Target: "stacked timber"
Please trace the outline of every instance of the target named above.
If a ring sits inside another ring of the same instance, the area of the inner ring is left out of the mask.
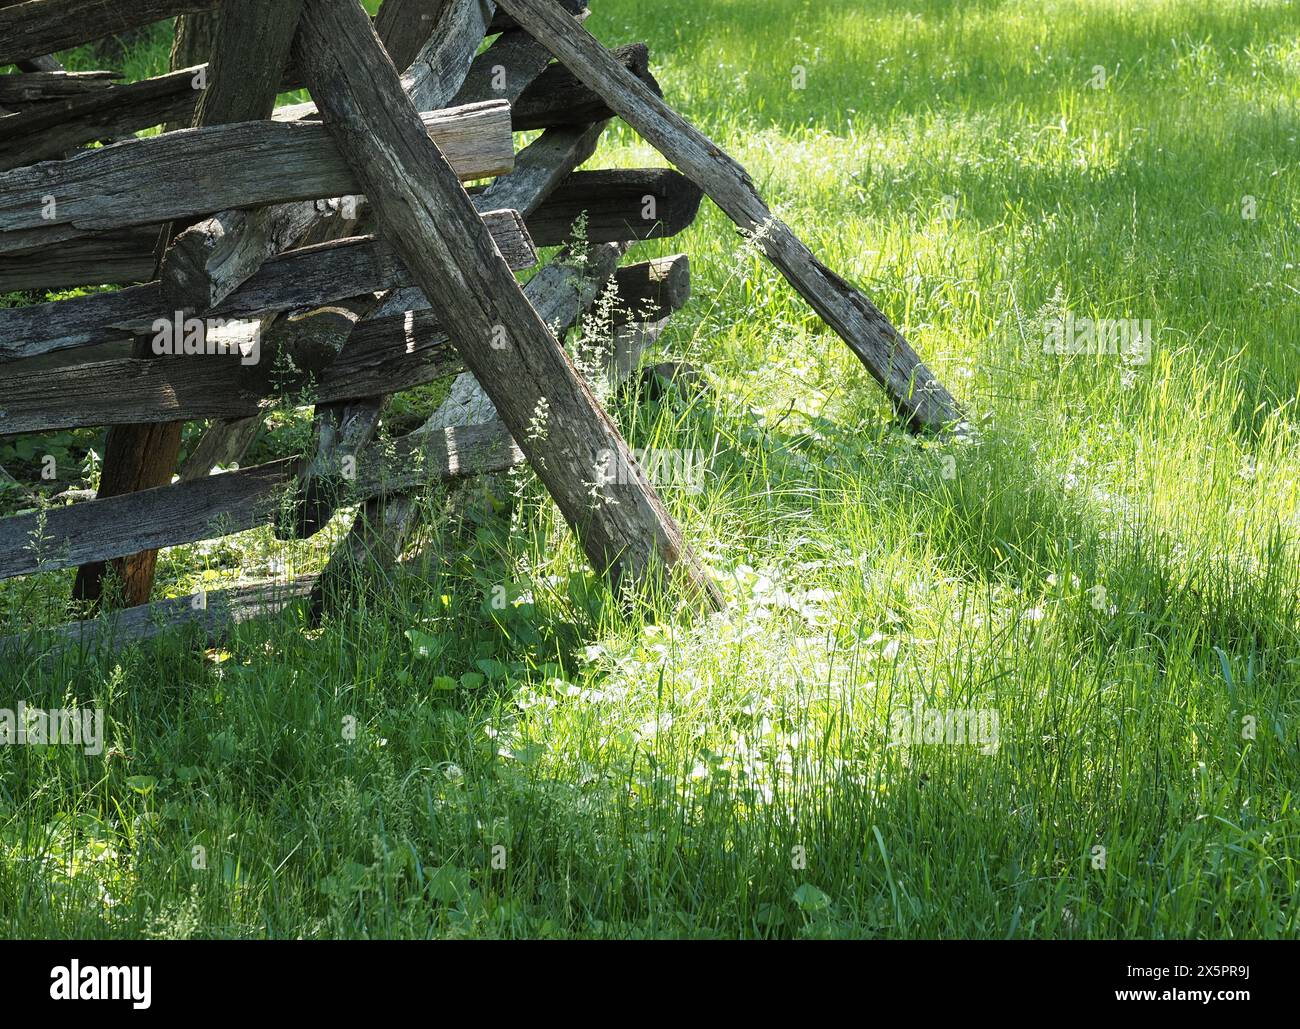
[[[259,592],[244,587],[195,607],[170,602],[148,606],[153,551],[270,524],[282,535],[313,534],[343,505],[360,508],[329,577],[380,542],[396,559],[410,528],[411,494],[430,483],[508,469],[527,459],[514,437],[527,412],[502,397],[530,379],[576,438],[595,450],[624,446],[557,342],[612,285],[618,290],[610,375],[630,375],[639,352],[690,295],[686,256],[621,265],[632,242],[675,235],[693,223],[702,193],[671,169],[577,170],[592,156],[613,113],[517,25],[488,4],[387,0],[373,26],[353,2],[134,2],[116,5],[29,0],[0,8],[0,61],[21,62],[0,83],[0,293],[112,285],[74,298],[0,309],[0,437],[110,426],[104,478],[127,486],[0,519],[0,578],[78,569],[77,596],[98,601],[106,569],[115,565],[128,590],[114,623],[127,639],[148,634],[159,621],[236,621],[259,609]],[[209,59],[142,82],[124,83],[112,72],[65,73],[48,52],[163,17],[208,12],[217,21]],[[602,519],[570,512],[599,568],[639,575],[654,550],[671,566],[690,554],[645,483],[640,513],[612,503]],[[316,404],[313,448],[297,457],[242,469],[237,466],[271,407],[307,396]],[[451,397],[419,429],[395,440],[376,441],[388,397],[444,378],[455,379]],[[446,311],[446,275],[464,276],[477,264],[486,292],[516,295],[509,312]],[[552,443],[554,456],[536,452],[561,500],[592,475]],[[656,90],[643,43],[612,49],[611,58]],[[165,434],[189,421],[208,426],[180,468]],[[426,223],[411,207],[440,211],[455,187],[462,211],[455,227]],[[314,102],[274,108],[275,94],[306,80]],[[539,248],[566,247],[520,289],[512,273],[537,265]],[[485,347],[457,345],[474,316]],[[100,629],[98,618],[69,628],[79,640]],[[172,122],[191,127],[145,137],[135,133]],[[373,155],[403,145],[411,152],[386,163]],[[571,0],[555,7],[571,20],[586,14]],[[519,367],[502,360],[498,323]],[[510,385],[484,391],[475,372]],[[445,252],[445,268],[428,268],[431,249]],[[177,333],[171,349],[157,345],[162,328]],[[542,132],[517,150],[517,132]],[[268,611],[285,597],[261,596]]]
[[[583,0],[385,0],[373,21],[356,0],[0,0],[0,76],[0,292],[112,286],[67,299],[0,309],[0,437],[108,426],[98,494],[0,518],[0,578],[77,569],[72,596],[87,605],[128,609],[114,622],[128,638],[163,620],[240,621],[260,609],[256,593],[244,588],[191,609],[172,603],[149,608],[157,550],[270,524],[281,537],[315,534],[343,507],[358,511],[319,582],[294,584],[288,595],[312,594],[314,610],[350,588],[359,572],[401,557],[412,525],[412,490],[528,464],[553,498],[593,565],[621,592],[660,583],[706,608],[720,597],[562,340],[607,289],[616,289],[607,375],[623,378],[690,292],[686,257],[626,264],[631,244],[682,232],[707,193],[841,337],[912,430],[946,432],[961,419],[960,407],[871,300],[823,264],[766,205],[745,169],[665,103],[643,43],[607,48],[585,31]],[[182,20],[169,74],[128,84],[109,72],[65,72],[53,52],[173,16]],[[314,406],[311,444],[292,458],[235,470],[271,406],[307,394]],[[583,170],[611,119],[623,119],[677,168]],[[392,394],[454,376],[448,400],[418,429],[396,440],[376,440]],[[522,286],[514,273],[536,265],[540,247],[566,248]],[[185,423],[207,423],[196,448],[178,462]],[[275,107],[281,90],[301,85],[311,102]],[[70,625],[70,640],[101,634],[102,620]],[[517,133],[540,133],[518,148]]]

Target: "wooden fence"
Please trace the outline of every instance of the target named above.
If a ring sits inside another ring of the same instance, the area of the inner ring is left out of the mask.
[[[622,377],[690,295],[687,257],[619,265],[633,241],[671,236],[692,224],[705,191],[738,223],[850,346],[913,428],[943,430],[961,417],[956,404],[868,299],[823,266],[765,206],[743,169],[664,104],[642,43],[606,50],[581,27],[586,8],[570,0],[386,0],[373,23],[355,0],[121,0],[0,0],[0,61],[20,69],[0,78],[0,291],[114,284],[120,289],[0,311],[0,436],[109,425],[99,495],[0,519],[0,578],[78,568],[74,596],[96,604],[111,565],[128,609],[113,616],[114,640],[150,636],[159,624],[198,619],[215,628],[310,593],[317,609],[371,562],[399,558],[411,526],[410,492],[426,484],[531,464],[598,569],[632,588],[665,570],[672,585],[699,604],[717,604],[717,593],[560,340],[613,282],[617,292],[608,375]],[[282,584],[277,594],[245,586],[194,604],[149,604],[156,550],[270,524],[281,534],[311,535],[342,505],[360,504],[353,528],[318,581]],[[216,19],[210,60],[141,82],[121,83],[109,72],[67,73],[48,55],[56,50],[177,15]],[[309,389],[315,407],[313,444],[296,458],[209,475],[243,456],[269,406]],[[381,443],[375,440],[387,396],[449,376],[458,376],[450,399],[418,431]],[[613,117],[622,117],[680,169],[581,170]],[[521,286],[513,273],[537,263],[537,248],[572,244],[575,224],[584,237]],[[181,424],[209,420],[194,453],[177,469]],[[66,628],[70,641],[102,636],[108,622],[98,617]],[[275,110],[278,91],[304,84],[314,102]],[[191,125],[145,138],[133,134],[159,123]],[[516,132],[542,131],[516,153]],[[623,472],[606,482],[598,472],[613,461]]]

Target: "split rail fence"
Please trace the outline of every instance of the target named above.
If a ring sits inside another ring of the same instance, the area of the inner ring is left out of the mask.
[[[73,622],[62,631],[68,641],[141,639],[187,619],[220,628],[311,594],[314,609],[353,586],[359,573],[400,558],[413,524],[413,493],[428,484],[531,465],[598,570],[633,591],[660,579],[697,604],[716,605],[718,595],[588,382],[565,353],[562,338],[614,284],[614,339],[605,374],[624,379],[690,293],[687,257],[623,263],[633,242],[676,235],[692,223],[706,192],[760,247],[873,374],[910,428],[944,431],[961,418],[957,404],[868,298],[824,266],[765,205],[745,170],[665,104],[643,43],[606,49],[585,30],[582,0],[386,0],[373,21],[356,0],[0,0],[0,62],[19,69],[0,78],[0,292],[109,285],[121,288],[0,311],[0,437],[109,426],[98,495],[0,518],[0,579],[77,568],[74,597],[96,605],[109,581],[120,591],[112,617]],[[359,507],[351,530],[319,578],[150,604],[157,550],[272,524],[280,535],[309,536],[347,505]],[[194,29],[207,18],[205,62],[178,43],[169,74],[129,84],[106,72],[65,72],[51,53],[172,16]],[[241,460],[270,406],[307,392],[315,406],[312,445],[299,457],[209,474]],[[418,429],[392,441],[376,439],[388,396],[455,375],[449,399]],[[611,118],[623,118],[676,168],[584,170]],[[177,467],[183,424],[208,422],[195,450]],[[538,264],[538,247],[566,248],[522,286],[514,273]],[[277,94],[301,85],[313,101],[276,109]],[[516,133],[541,132],[516,152]]]

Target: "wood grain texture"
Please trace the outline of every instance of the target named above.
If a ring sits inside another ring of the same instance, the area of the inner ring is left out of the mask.
[[[299,463],[293,458],[245,469],[67,506],[43,512],[0,519],[0,579],[106,561],[143,551],[215,538],[273,523],[289,498]],[[352,488],[360,498],[409,489],[421,483],[506,469],[521,463],[524,458],[500,423],[406,439],[393,446],[374,446],[358,461],[358,474]]]
[[[100,38],[125,32],[169,17],[214,9],[221,0],[84,0],[28,0],[23,3],[0,7],[0,66],[28,58],[49,54]]]
[[[586,226],[584,237],[591,242],[631,241],[673,236],[690,226],[695,220],[703,194],[701,190],[678,172],[667,169],[621,169],[577,172],[567,177],[549,196],[545,204],[527,218],[528,230],[537,246],[559,245],[574,239],[576,222],[582,216]]]
[[[145,605],[105,612],[94,618],[69,623],[50,631],[37,631],[0,638],[0,654],[9,658],[54,657],[69,650],[115,653],[130,644],[144,642],[192,625],[201,631],[206,645],[214,645],[227,636],[233,627],[256,618],[273,616],[300,599],[310,595],[317,576],[309,575],[286,580],[249,583],[200,595],[172,598]]]
[[[111,88],[121,74],[110,71],[97,71],[77,72],[55,71],[0,75],[0,104],[16,108],[28,105],[62,100],[96,94]]]
[[[408,389],[463,370],[464,364],[418,287],[395,290],[353,330],[350,318],[344,330],[346,345],[321,339],[336,330],[311,323],[337,320],[342,308],[327,308],[278,323],[264,341],[261,363],[244,367],[235,356],[186,356],[155,359],[124,358],[0,376],[0,396],[4,397],[0,434],[51,430],[75,426],[215,418],[238,419],[256,416],[267,403],[306,391],[319,404],[342,402]],[[567,328],[594,298],[592,282],[602,283],[611,275],[620,248],[596,247],[584,267],[557,260],[540,271],[525,287],[525,294],[546,324]],[[272,373],[276,352],[291,351],[300,370],[297,374]],[[627,283],[649,282],[652,274],[634,265],[618,273]],[[686,298],[681,288],[660,297],[664,306]],[[642,288],[634,285],[632,296],[642,296]],[[293,339],[296,333],[309,337],[306,341]]]
[[[256,0],[225,0],[217,16],[217,29],[211,52],[210,78],[192,118],[196,127],[266,118],[271,113],[301,10],[300,0],[281,0],[273,5]],[[114,426],[107,434],[97,497],[107,498],[165,485],[171,481],[179,455],[183,424],[178,422]],[[152,548],[117,559],[113,564],[123,601],[129,605],[147,603],[152,589],[157,555]],[[80,567],[72,591],[77,600],[99,602],[107,568],[96,562]],[[177,229],[169,224],[159,233],[159,254]],[[150,356],[146,339],[136,339],[136,357]]]
[[[612,57],[590,34],[546,0],[503,0],[499,6],[548,49],[652,145],[706,191],[743,230],[756,234],[765,253],[816,311],[842,338],[876,380],[911,428],[943,432],[962,419],[961,408],[886,317],[860,292],[819,262],[786,225],[772,214],[743,167],[666,105],[656,93]]]
[[[585,84],[563,65],[557,63],[549,66],[512,105],[512,120],[515,131],[524,131],[567,124],[582,124],[610,119],[615,114],[599,93]],[[609,51],[613,58],[657,94],[662,91],[649,71],[647,45],[641,42],[620,46]]]
[[[205,127],[136,140],[82,153],[66,161],[49,162],[0,174],[0,253],[28,251],[91,233],[198,215],[236,205],[246,207],[357,192],[358,179],[320,124],[264,121]],[[502,174],[513,167],[513,145],[506,102],[488,102],[424,115],[425,132],[436,139],[461,178],[470,179]]]
[[[417,109],[436,109],[450,102],[463,84],[476,51],[482,42],[495,11],[495,4],[487,0],[455,0],[451,3],[440,4],[433,18],[433,28],[427,32],[425,43],[406,69],[402,69],[401,85]]]
[[[454,0],[384,0],[375,19],[375,29],[395,66],[402,71],[407,70],[433,34],[434,30],[445,10]]]
[[[520,32],[505,33],[463,68],[482,36],[486,6],[472,3],[454,8],[437,0],[390,0],[394,10],[385,18],[385,7],[375,25],[391,56],[394,43],[389,34],[412,28],[429,37],[402,82],[411,96],[422,106],[457,105],[501,98],[514,103],[551,59],[548,51]],[[183,236],[165,260],[161,277],[170,303],[197,309],[217,304],[271,255],[299,241],[319,242],[329,238],[330,221],[315,205],[290,204],[255,212],[234,210],[220,213]],[[314,103],[279,110],[275,117],[292,120],[318,116]],[[398,68],[408,52],[402,48]]]
[[[161,274],[164,294],[172,304],[199,309],[215,306],[252,275],[273,255],[303,241],[320,242],[330,238],[341,204],[326,210],[317,203],[288,203],[253,211],[241,210],[234,204],[182,235],[164,258]],[[451,104],[469,71],[474,53],[483,38],[494,5],[476,0],[460,0],[454,3],[405,0],[380,20],[391,44],[399,46],[393,34],[416,31],[421,44],[401,82],[414,103],[422,109],[435,110]],[[295,122],[315,115],[315,104],[300,105],[291,113]]]
[[[294,248],[311,229],[326,223],[340,223],[340,231],[345,237],[354,221],[347,208],[360,202],[357,197],[346,197],[277,205],[267,208],[247,210],[235,209],[219,212],[180,233],[165,255],[159,276],[163,296],[169,306],[203,311],[217,306],[255,274],[271,256]]]
[[[620,267],[614,277],[618,298],[617,305],[612,314],[614,325],[660,321],[682,308],[690,298],[690,262],[686,254],[678,254]]]
[[[336,548],[313,590],[311,609],[314,619],[333,606],[354,597],[363,583],[380,583],[407,549],[420,519],[417,498],[409,493],[391,492],[367,501],[361,508],[346,539]],[[496,420],[496,410],[472,376],[465,372],[456,379],[448,398],[412,436]],[[607,374],[610,385],[615,387],[625,382],[636,368],[645,349],[654,343],[666,324],[666,318],[656,322],[623,326],[616,330],[607,359]],[[604,260],[615,257],[620,249],[612,246],[584,267],[584,282],[574,290],[590,300],[600,291],[599,277],[608,266]],[[652,277],[648,271],[643,277],[638,266],[628,266],[634,281]],[[681,288],[672,295],[685,299]],[[674,267],[681,268],[685,262],[677,262]]]
[[[156,271],[155,247],[161,226],[155,224],[102,233],[47,247],[39,251],[0,257],[0,292],[31,289],[52,290],[85,285],[141,283],[150,280]]]
[[[615,586],[642,587],[662,569],[670,569],[678,585],[694,598],[720,603],[719,597],[608,416],[602,410],[509,271],[447,161],[420,127],[419,118],[362,10],[349,0],[307,0],[296,48],[298,63],[340,151],[352,159],[383,233],[407,263],[470,370],[474,372],[579,539],[594,567],[609,574]],[[616,499],[592,484],[602,467],[612,461],[630,472]]]
[[[96,142],[111,143],[158,124],[170,131],[190,127],[205,83],[212,84],[206,50],[201,61],[190,65],[183,63],[167,74],[127,83],[110,82],[103,88],[25,108],[0,122],[0,171],[58,158],[79,147]],[[299,88],[294,76],[288,68],[280,83],[280,91]],[[211,15],[196,15],[180,20],[185,24]]]
[[[583,263],[571,263],[567,251],[534,278],[525,292],[547,325],[564,334],[595,301],[612,273],[617,297],[616,305],[610,313],[614,337],[611,343],[610,378],[613,382],[627,373],[618,371],[638,356],[651,334],[631,325],[637,319],[654,317],[662,321],[684,304],[689,296],[689,265],[685,257],[669,258],[614,269],[628,244],[623,241],[590,249]],[[430,423],[438,427],[496,418],[496,408],[471,373],[462,373],[453,385],[452,394]],[[415,311],[405,316],[404,327],[420,326],[423,312]],[[400,552],[400,542],[393,538],[380,551]],[[454,409],[454,421],[440,421],[448,408]],[[472,412],[488,412],[482,417],[471,417]],[[401,520],[386,529],[394,533]],[[382,320],[369,323],[378,329]]]
[[[390,289],[411,284],[414,277],[389,243],[368,235],[291,251],[273,260],[221,304],[200,316],[206,319],[242,319],[321,306],[329,302],[367,292]],[[0,309],[0,372],[4,363],[151,332],[158,318],[173,318],[177,310],[164,299],[156,281],[112,292],[98,293],[19,308]],[[521,217],[515,211],[489,211],[481,217],[498,251],[512,269],[521,270],[536,264],[536,251]]]
[[[499,98],[515,103],[535,76],[545,70],[550,53],[520,32],[505,33],[485,51],[470,60],[484,33],[492,5],[473,2],[453,5],[440,0],[387,0],[376,22],[377,31],[399,70],[411,61],[402,83],[418,106],[433,108]],[[257,211],[228,210],[184,234],[163,262],[164,293],[173,304],[200,309],[216,305],[272,255],[302,241],[319,242],[329,238],[331,219],[318,205],[288,204]],[[318,116],[314,102],[279,110],[275,117],[294,121]],[[542,104],[534,118],[540,128],[554,110]],[[572,112],[566,111],[558,117],[572,121]]]
[[[206,75],[206,87],[200,91],[194,122],[197,127],[270,118],[285,74],[302,7],[301,0],[223,0],[217,19],[216,37]]]
[[[417,498],[411,493],[389,492],[363,504],[345,540],[338,545],[312,592],[311,611],[315,619],[349,597],[354,597],[363,584],[382,581],[407,548],[420,519]],[[544,269],[530,285],[546,275],[555,281],[547,296],[555,298],[554,303],[537,303],[551,325],[575,322],[594,300],[623,249],[621,245],[597,246],[582,265],[560,260]],[[471,374],[463,373],[454,381],[449,397],[411,437],[497,420],[496,409]],[[607,373],[611,386],[624,381],[636,366],[642,351],[657,335],[663,322],[653,327],[627,326],[617,330],[608,356]],[[633,281],[644,277],[633,273]]]
[[[172,122],[190,122],[200,93],[192,87],[196,76],[203,73],[203,65],[127,84],[114,84],[61,101],[42,104],[0,120],[0,171],[60,158],[71,150],[89,143],[115,140],[152,126]]]
[[[387,400],[383,394],[344,402],[318,404],[313,419],[314,456],[300,475],[297,504],[293,513],[291,531],[304,536],[312,534],[329,521],[341,495],[340,469],[355,458],[355,452],[375,435]],[[512,102],[549,62],[549,53],[524,33],[512,32],[503,34],[473,60],[453,103],[464,103],[488,97]],[[357,310],[351,324],[357,325],[369,311]],[[442,10],[425,13],[431,23]],[[368,221],[370,210],[359,216],[363,225]],[[383,298],[377,298],[368,308],[379,306]],[[484,206],[476,202],[476,208],[482,212]]]
[[[266,218],[249,217],[259,213],[238,210],[220,213],[181,234],[167,253],[162,278],[165,307],[204,310],[215,307],[249,277],[248,264],[240,257],[255,254],[258,268],[268,256],[290,249],[296,239],[323,222],[346,220],[337,198],[284,206],[269,210],[293,212],[284,217]],[[0,291],[122,283],[143,283],[153,278],[156,268],[155,245],[161,227],[156,224],[96,234],[50,246],[38,252],[0,256]],[[571,172],[593,154],[604,125],[567,126],[549,130],[516,155],[514,169],[473,197],[479,211],[508,208],[531,214]],[[247,233],[263,230],[283,234],[265,237],[250,245]],[[617,216],[598,219],[595,229],[620,223]],[[563,217],[545,216],[541,222],[570,227]],[[613,242],[617,237],[597,232],[592,242]],[[360,215],[365,205],[364,197],[352,197]],[[179,290],[169,296],[166,291],[169,281]]]
[[[412,384],[412,375],[432,378],[444,371],[448,355],[444,336],[421,291],[396,289],[379,300],[360,321],[353,321],[354,334],[348,345],[346,357],[328,375],[354,393],[381,370],[388,393]],[[473,198],[478,210],[506,200],[531,213],[578,163],[590,156],[602,129],[601,125],[549,132],[522,151],[511,174],[498,179],[489,190]],[[318,442],[316,466],[337,469],[346,455],[338,452],[343,444],[342,422],[350,422],[350,435],[362,439],[376,427],[386,399],[375,395],[358,404],[343,400],[318,404],[313,432]],[[565,326],[580,312],[554,300],[586,302],[585,291],[563,275],[568,267],[563,264],[534,278],[524,290],[535,307],[546,309],[548,325]],[[296,530],[305,533],[319,527],[338,502],[338,490],[323,490],[304,473],[299,490],[300,501],[295,514]],[[358,362],[368,351],[402,355],[397,365],[366,366]],[[507,87],[507,99],[525,84],[528,69],[515,66],[515,76],[490,81]],[[324,327],[308,326],[307,335],[333,332],[332,317],[312,319]],[[508,60],[522,59],[514,40],[508,40]],[[364,524],[375,515],[362,512],[357,521]],[[479,56],[495,59],[496,45]],[[522,58],[539,48],[533,42]],[[420,354],[429,354],[427,363],[417,360]],[[394,500],[394,512],[402,505]]]
[[[509,15],[499,9],[492,19],[488,29],[488,33],[498,33],[520,28],[518,23]],[[587,0],[551,0],[559,7],[567,13],[574,16],[581,15],[587,9]]]
[[[485,51],[475,57],[456,95],[456,102],[464,103],[485,99],[505,99],[513,104],[551,63],[551,56],[547,50],[524,33],[517,31],[502,33]]]
[[[605,127],[604,123],[590,125],[566,127],[549,130],[517,154],[514,169],[509,175],[500,177],[475,198],[476,205],[513,208],[526,216],[532,215],[573,171],[592,156]]]
[[[313,424],[313,455],[304,464],[297,479],[294,506],[276,527],[276,536],[285,539],[309,537],[324,527],[351,492],[350,474],[377,433],[386,398],[381,394],[338,403],[318,405]]]
[[[181,465],[179,476],[183,482],[206,477],[216,468],[224,468],[240,462],[261,431],[262,419],[260,410],[257,414],[242,418],[216,421],[207,428]]]
[[[297,241],[321,235],[321,230],[337,215],[337,205],[329,210],[318,203],[283,205],[255,212],[235,210],[220,213],[181,236],[166,256],[161,277],[165,294],[172,305],[202,309],[219,303],[273,254],[287,249]],[[550,56],[533,40],[525,48],[516,40],[498,40],[472,62],[466,80],[450,100],[458,105],[493,99],[512,101]],[[536,195],[538,203],[546,194],[532,189],[546,167],[561,167],[565,150],[586,141],[568,131],[540,146],[541,140],[525,148],[516,158],[529,172],[527,177],[512,173],[498,180],[511,183],[509,194],[500,188],[482,211],[496,207],[517,209],[528,215],[532,210],[520,202],[519,196]],[[437,103],[452,84],[447,81],[437,90],[425,93],[423,99]],[[493,90],[498,81],[505,82],[505,90]],[[503,78],[499,80],[495,71],[504,68]],[[594,150],[594,139],[583,160]]]

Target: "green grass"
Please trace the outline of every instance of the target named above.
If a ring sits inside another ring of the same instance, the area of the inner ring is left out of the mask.
[[[595,1],[589,27],[609,43],[646,39],[667,97],[749,166],[767,197],[830,265],[863,285],[969,407],[973,439],[942,445],[901,435],[866,372],[710,205],[682,238],[636,248],[639,255],[688,251],[696,290],[663,346],[707,371],[712,397],[617,398],[613,410],[634,446],[707,451],[703,491],[665,482],[664,497],[730,598],[725,614],[697,621],[669,607],[626,613],[591,575],[553,507],[524,474],[513,519],[476,502],[463,523],[431,492],[420,548],[403,570],[316,631],[298,613],[242,628],[218,651],[185,634],[121,653],[6,664],[0,706],[94,704],[106,711],[113,757],[89,759],[71,747],[0,749],[0,923],[7,935],[460,936],[1295,937],[1300,926],[1300,485],[1299,57],[1295,3],[1236,0]],[[252,533],[166,554],[159,589],[172,595],[258,573],[275,554],[295,573],[320,566],[327,542],[284,546]],[[1078,317],[1151,319],[1157,331],[1151,364],[1041,352],[1041,320],[1069,310]],[[997,712],[998,747],[893,743],[890,714],[919,703],[930,709]],[[69,576],[50,576],[0,591],[9,622],[23,627],[62,620]],[[659,163],[626,128],[612,131],[593,166]]]

